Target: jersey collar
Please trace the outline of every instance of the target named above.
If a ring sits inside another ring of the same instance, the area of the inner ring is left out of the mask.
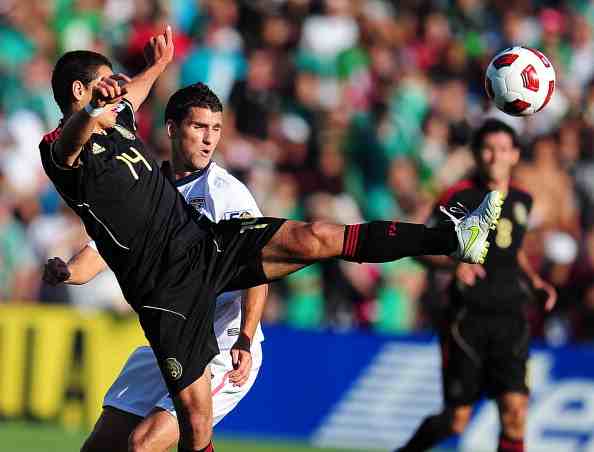
[[[175,186],[179,187],[180,186],[184,185],[193,181],[199,178],[206,173],[212,164],[214,162],[210,161],[207,166],[190,174],[189,175],[182,178],[174,181]]]

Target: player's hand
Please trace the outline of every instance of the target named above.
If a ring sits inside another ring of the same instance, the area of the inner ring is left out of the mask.
[[[53,286],[55,286],[61,283],[66,282],[70,278],[71,274],[66,263],[58,257],[55,257],[47,260],[49,261],[45,264],[42,279],[47,283]]]
[[[173,33],[170,25],[167,25],[164,33],[150,38],[149,42],[144,46],[144,55],[148,65],[150,66],[157,65],[167,66],[172,61],[174,54]]]
[[[482,265],[478,264],[474,264],[460,263],[456,269],[456,278],[460,281],[467,286],[474,286],[476,282],[477,277],[483,279],[486,277],[486,271]]]
[[[554,307],[556,303],[557,299],[557,293],[555,288],[550,284],[539,277],[535,277],[532,281],[533,287],[537,293],[543,293],[542,299],[544,300],[544,308],[547,312],[551,311]]]
[[[234,370],[229,373],[229,381],[235,386],[241,386],[247,382],[251,371],[252,363],[252,355],[251,357],[249,338],[242,334],[230,350]]]
[[[103,78],[93,87],[92,94],[91,105],[95,108],[99,108],[104,107],[109,104],[115,104],[121,101],[127,92],[125,85],[120,85],[120,81],[127,83],[131,81],[129,77],[123,74],[113,74]]]

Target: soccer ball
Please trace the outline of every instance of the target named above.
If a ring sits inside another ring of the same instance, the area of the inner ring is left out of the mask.
[[[504,50],[495,56],[488,66],[485,77],[485,88],[488,95],[499,109],[511,115],[518,116],[530,115],[543,109],[551,99],[555,86],[555,70],[547,57],[537,49],[515,46]]]

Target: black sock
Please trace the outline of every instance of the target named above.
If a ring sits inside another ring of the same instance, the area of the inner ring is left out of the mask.
[[[435,255],[451,255],[457,248],[457,237],[453,227],[449,226],[434,228],[429,228],[421,224],[380,221],[345,226],[342,258],[349,261],[362,262],[387,262],[410,256]]]
[[[446,411],[447,412],[425,418],[413,436],[405,446],[396,450],[399,452],[420,452],[425,451],[441,442],[442,441],[452,434],[451,426],[452,418],[450,413]]]
[[[178,445],[178,452],[214,452],[214,447],[212,441],[206,446],[207,447],[198,450],[192,449],[188,449],[184,448],[180,445]]]

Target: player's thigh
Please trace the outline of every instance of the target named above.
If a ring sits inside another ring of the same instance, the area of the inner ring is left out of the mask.
[[[468,317],[454,319],[443,331],[441,337],[442,365],[443,392],[445,404],[452,407],[471,405],[481,396],[482,386],[484,378],[484,365],[482,341],[477,326],[472,318]]]
[[[136,427],[130,436],[129,441],[130,449],[133,451],[165,452],[175,445],[179,439],[179,430],[177,418],[167,411],[159,408],[156,408]]]
[[[176,394],[172,394],[172,399],[176,412],[182,438],[186,439],[191,437],[200,442],[205,441],[210,438],[212,430],[212,409],[211,376],[210,370],[207,366],[202,376]]]
[[[529,394],[529,388],[527,382],[527,369],[529,354],[530,339],[529,326],[522,316],[508,318],[502,317],[494,321],[491,344],[487,361],[488,383],[488,392],[490,397],[498,398],[507,393]]]
[[[142,421],[141,417],[110,407],[104,407],[102,412],[95,425],[93,430],[85,442],[81,450],[83,452],[103,452],[108,450],[111,452],[127,452],[128,448],[128,438],[134,430]]]
[[[278,230],[262,250],[262,257],[264,272],[271,279],[276,279],[298,270],[313,262],[339,256],[342,251],[344,236],[344,225],[340,225],[323,222],[308,223],[288,220]]]

